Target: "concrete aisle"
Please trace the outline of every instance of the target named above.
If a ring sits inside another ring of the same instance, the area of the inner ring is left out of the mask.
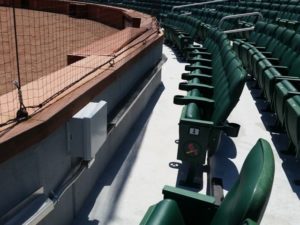
[[[285,133],[272,132],[270,128],[274,123],[276,118],[274,114],[265,111],[267,104],[263,98],[257,98],[260,94],[260,89],[253,89],[254,82],[249,80],[246,84],[239,102],[229,117],[228,121],[240,124],[241,126],[239,136],[236,138],[223,137],[220,150],[214,157],[214,176],[223,178],[225,194],[230,189],[237,176],[246,157],[250,150],[255,144],[259,138],[265,138],[271,145],[273,150],[275,161],[275,176],[272,191],[269,202],[262,220],[261,225],[300,225],[300,187],[293,184],[293,179],[300,179],[300,164],[295,160],[294,156],[287,156],[279,152],[287,148],[288,144],[288,139]]]
[[[150,205],[154,204],[162,199],[162,189],[164,185],[171,185],[175,187],[176,183],[178,170],[170,167],[169,163],[176,161],[177,147],[174,140],[178,139],[178,124],[182,107],[173,104],[173,98],[175,94],[179,94],[178,85],[181,80],[181,75],[184,71],[185,63],[178,63],[176,57],[169,47],[164,46],[163,52],[168,58],[167,62],[164,64],[162,72],[162,84],[149,105],[133,129],[115,161],[110,164],[107,174],[101,177],[97,186],[87,202],[85,207],[75,220],[74,225],[106,224],[113,225],[131,225],[139,223]]]

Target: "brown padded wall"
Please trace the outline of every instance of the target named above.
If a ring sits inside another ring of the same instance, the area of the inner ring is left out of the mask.
[[[95,5],[90,4],[88,5],[87,6],[87,11],[88,17],[87,19],[93,20],[98,22],[106,24],[106,25],[114,27],[118,29],[123,29],[124,27],[124,21],[123,23],[124,16],[123,11],[120,9],[109,7],[97,5],[97,7],[95,7]]]
[[[42,11],[52,12],[61,14],[70,15],[70,8],[71,10],[71,16],[74,16],[78,18],[84,18],[96,21],[118,29],[122,29],[129,26],[139,28],[141,23],[141,19],[132,16],[125,10],[118,8],[108,6],[92,4],[88,4],[71,2],[67,1],[45,0],[0,0],[0,6],[13,6],[13,1],[15,7],[22,8],[26,5],[26,8],[33,10]],[[75,9],[75,16],[74,14]]]

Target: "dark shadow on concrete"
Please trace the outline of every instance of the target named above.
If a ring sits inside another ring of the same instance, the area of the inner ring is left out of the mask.
[[[176,60],[180,63],[187,63],[187,62],[180,51],[171,43],[167,42],[165,42],[165,45],[170,48],[171,48],[174,54],[174,58],[172,58]]]
[[[300,180],[299,170],[300,172],[300,162],[296,160],[295,155],[286,154],[286,150],[288,149],[289,143],[289,138],[284,129],[285,128],[275,127],[277,119],[274,112],[268,111],[265,110],[269,104],[266,99],[260,98],[257,97],[257,93],[262,90],[253,88],[254,81],[248,81],[246,84],[252,96],[255,101],[257,109],[261,115],[261,119],[266,129],[270,134],[272,138],[272,141],[279,156],[282,160],[282,167],[289,181],[290,185],[292,189],[300,200],[300,186],[295,185],[295,180]]]
[[[165,88],[163,84],[161,84],[154,93],[149,102],[147,106],[141,114],[137,120],[135,125],[132,127],[131,132],[125,139],[124,143],[122,143],[115,155],[111,161],[106,168],[104,173],[100,176],[93,189],[82,208],[78,214],[79,216],[73,221],[72,225],[90,225],[101,224],[105,225],[113,217],[115,210],[115,206],[118,201],[125,183],[127,179],[131,172],[132,168],[135,163],[146,129],[148,122],[154,108]],[[99,221],[95,220],[91,221],[89,219],[89,214],[93,208],[97,198],[105,186],[110,186],[113,182],[118,175],[118,179],[111,195],[110,202],[110,206],[104,206],[107,213],[103,221]]]
[[[210,177],[212,178],[216,177],[217,178],[221,178],[223,182],[223,189],[229,191],[232,187],[234,183],[237,179],[239,175],[237,168],[234,163],[230,160],[235,158],[237,154],[237,150],[235,145],[231,138],[225,135],[222,135],[220,146],[217,152],[210,158],[209,163],[211,168],[211,172]]]
[[[269,102],[262,96],[262,91],[258,87],[254,87],[254,85],[255,81],[251,80],[247,82],[246,85],[252,97],[255,101],[255,104],[257,108],[261,115],[261,119],[264,125],[266,130],[270,132],[272,131],[277,119],[275,114],[271,111]]]
[[[300,199],[300,185],[296,185],[295,182],[295,180],[299,180],[300,178],[299,172],[300,166],[300,162],[295,160],[295,157],[293,156],[283,155],[284,156],[281,156],[282,161],[283,159],[282,166],[286,174],[293,192],[297,194],[298,199]]]
[[[297,194],[298,199],[300,199],[300,186],[295,184],[295,180],[299,180],[300,178],[299,172],[300,170],[300,163],[297,159],[296,161],[295,155],[291,154],[287,154],[287,151],[289,143],[289,138],[286,133],[279,133],[271,132],[272,140],[280,158],[282,159],[282,167],[287,177],[293,192]]]
[[[232,139],[224,134],[223,134],[221,138],[221,142],[218,151],[217,150],[216,154],[222,154],[223,156],[223,157],[232,159],[236,158],[237,154],[237,150],[235,145]]]

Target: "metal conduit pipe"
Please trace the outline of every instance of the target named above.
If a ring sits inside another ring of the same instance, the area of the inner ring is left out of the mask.
[[[237,33],[249,31],[253,31],[255,28],[255,26],[250,26],[252,27],[242,28],[229,30],[223,31],[225,34]]]
[[[225,20],[239,18],[252,16],[256,16],[262,19],[263,19],[263,15],[259,12],[252,12],[248,13],[245,13],[232,15],[224,16],[220,21],[218,27],[220,30]],[[235,29],[229,30],[225,30],[224,33],[229,34],[229,33],[233,33],[249,31],[254,30],[255,26],[250,26],[252,27],[242,28]]]
[[[188,4],[176,6],[172,7],[171,13],[172,12],[176,9],[191,7],[195,6],[199,6],[204,5],[217,3],[229,1],[227,0],[212,0],[214,1],[209,1],[197,3]]]
[[[54,203],[55,204],[59,201],[64,194],[79,178],[83,173],[89,166],[89,162],[91,161],[83,161],[85,160],[81,161],[76,171],[76,166],[74,169],[64,180],[56,189],[56,190],[51,192],[49,196],[49,197]]]
[[[179,15],[183,16],[188,16],[192,14],[191,12],[187,12]]]
[[[5,225],[13,225],[17,224],[30,225],[36,225],[45,218],[48,214],[54,210],[56,205],[60,200],[64,194],[80,177],[86,169],[90,167],[94,160],[88,161],[82,160],[77,166],[72,169],[67,177],[63,181],[54,191],[50,192],[49,196],[41,195],[24,208],[21,212],[5,223]],[[28,215],[32,215],[29,218],[28,219]],[[34,213],[32,214],[32,210]]]

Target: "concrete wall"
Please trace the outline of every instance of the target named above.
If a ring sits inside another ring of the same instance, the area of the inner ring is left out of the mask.
[[[0,217],[10,209],[17,205],[40,187],[44,187],[47,195],[59,184],[72,168],[78,163],[79,159],[71,158],[67,149],[67,124],[62,124],[62,126],[52,134],[42,141],[29,149],[0,165]],[[84,172],[82,176],[63,197],[53,212],[48,215],[40,224],[51,225],[61,225],[68,224],[73,220],[74,216],[78,211],[101,173],[110,171],[106,167],[107,163],[109,162],[133,124],[149,100],[152,94],[160,83],[160,72],[145,84],[145,88],[132,107],[127,113],[122,120],[117,123],[114,128],[109,134],[106,141],[96,156],[95,162],[91,168]],[[124,72],[118,77],[114,83],[106,88],[94,101],[106,100],[108,104],[108,113],[113,112],[123,99],[131,90],[136,88],[141,82],[141,78],[155,66],[160,61],[162,54],[162,43],[159,43],[140,57],[137,62],[128,66]]]

